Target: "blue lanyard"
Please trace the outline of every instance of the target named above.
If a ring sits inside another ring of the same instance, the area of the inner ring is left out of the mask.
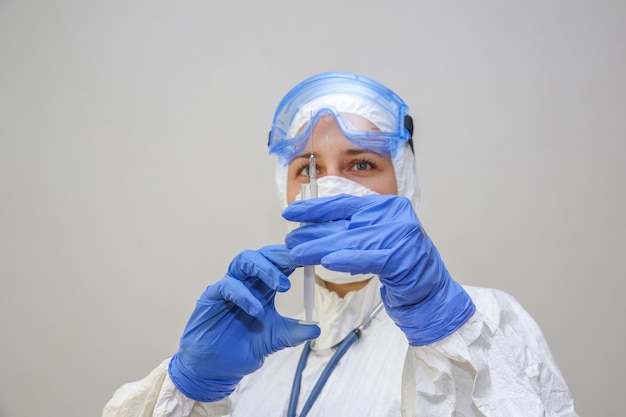
[[[372,320],[384,306],[381,301],[373,311],[360,326],[352,330],[339,344],[336,351],[333,355],[323,371],[306,401],[303,407],[299,417],[305,417],[308,413],[317,399],[322,389],[341,358],[343,357],[348,350],[361,336],[364,329],[368,327]],[[297,366],[289,402],[287,417],[295,417],[299,394],[301,386],[302,376],[311,348],[311,341],[307,341],[305,344]]]

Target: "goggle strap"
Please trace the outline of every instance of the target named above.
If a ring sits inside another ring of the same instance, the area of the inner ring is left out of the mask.
[[[404,125],[407,130],[408,130],[409,134],[409,138],[407,142],[410,146],[411,150],[414,155],[414,148],[413,141],[412,139],[414,131],[414,124],[413,120],[411,116],[407,114],[408,115],[405,115]],[[269,139],[268,141],[268,147],[269,145]]]

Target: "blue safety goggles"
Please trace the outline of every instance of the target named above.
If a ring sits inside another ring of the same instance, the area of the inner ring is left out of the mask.
[[[400,146],[411,139],[413,131],[413,121],[407,113],[408,107],[400,97],[383,85],[369,78],[360,75],[344,72],[327,72],[310,77],[291,89],[280,103],[276,111],[269,135],[269,153],[278,156],[281,161],[288,163],[303,151],[314,127],[321,117],[332,115],[346,138],[356,145],[387,156],[393,156]],[[361,128],[351,115],[360,116],[376,126],[376,130]]]

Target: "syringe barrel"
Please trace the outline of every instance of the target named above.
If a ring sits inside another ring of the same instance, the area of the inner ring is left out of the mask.
[[[304,302],[305,318],[305,322],[309,323],[313,323],[313,311],[315,304],[315,266],[304,266],[304,278],[303,282],[304,286]]]
[[[309,323],[313,323],[313,311],[315,304],[315,266],[304,266],[304,277],[303,281],[304,289],[304,296],[305,324]],[[317,197],[317,184],[315,180],[312,180],[308,183],[301,184],[301,198],[304,200]]]

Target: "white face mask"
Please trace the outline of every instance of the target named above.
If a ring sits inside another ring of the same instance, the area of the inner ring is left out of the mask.
[[[318,197],[329,197],[341,194],[347,194],[357,196],[363,196],[375,194],[375,192],[357,183],[341,177],[333,176],[325,176],[317,180],[318,188]],[[316,275],[325,281],[335,284],[344,284],[365,281],[373,276],[373,274],[351,274],[347,272],[332,271],[318,264],[315,268]],[[289,230],[295,230],[300,224],[289,222]],[[301,195],[299,192],[294,200],[301,200]]]

